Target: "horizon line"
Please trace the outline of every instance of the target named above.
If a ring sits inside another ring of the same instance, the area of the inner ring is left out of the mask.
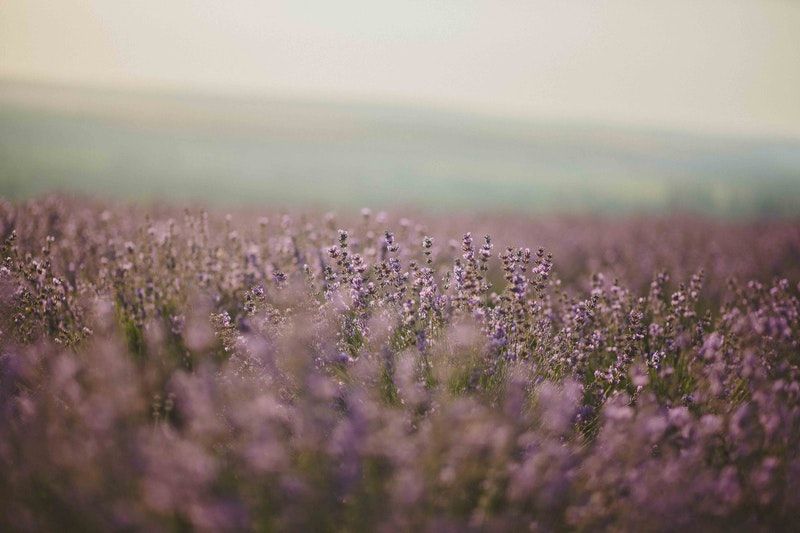
[[[522,126],[535,124],[541,126],[595,129],[609,129],[631,133],[686,136],[690,137],[723,139],[734,141],[759,141],[777,143],[800,143],[800,134],[769,132],[750,132],[739,130],[723,130],[715,128],[697,128],[646,121],[617,120],[594,117],[579,118],[574,116],[537,115],[521,112],[517,114],[463,105],[449,105],[438,101],[383,98],[379,97],[310,92],[295,93],[243,88],[231,89],[193,86],[159,82],[153,83],[107,82],[55,79],[39,76],[21,76],[0,72],[0,88],[17,85],[45,89],[81,92],[110,93],[119,96],[160,97],[177,98],[184,97],[225,101],[302,104],[315,106],[365,108],[388,111],[410,111],[435,116],[469,118],[500,122]],[[0,93],[0,104],[4,103]]]

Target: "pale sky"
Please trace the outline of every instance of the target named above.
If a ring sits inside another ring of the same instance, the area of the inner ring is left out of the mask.
[[[255,0],[0,0],[0,77],[109,86],[180,89],[286,97],[431,105],[492,114],[562,120],[584,120],[723,133],[800,137],[800,2],[789,0],[587,0],[522,1],[500,0],[381,1],[329,0],[278,2]]]

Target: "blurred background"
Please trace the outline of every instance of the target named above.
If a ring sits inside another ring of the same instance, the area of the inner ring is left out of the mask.
[[[0,196],[17,199],[56,190],[127,199],[314,207],[407,206],[458,211],[565,212],[617,213],[690,211],[723,216],[798,215],[800,202],[800,3],[786,0],[678,0],[645,3],[633,0],[491,2],[487,0],[290,2],[187,0],[3,0],[0,4]]]

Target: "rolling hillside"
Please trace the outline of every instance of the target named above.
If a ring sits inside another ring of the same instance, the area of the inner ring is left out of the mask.
[[[526,122],[418,108],[237,98],[197,95],[116,92],[0,82],[0,195],[16,199],[56,189],[138,199],[168,198],[226,203],[315,204],[323,207],[410,204],[424,208],[495,209],[532,212],[555,211],[645,211],[675,209],[729,215],[800,213],[800,141],[714,137],[593,125]]]

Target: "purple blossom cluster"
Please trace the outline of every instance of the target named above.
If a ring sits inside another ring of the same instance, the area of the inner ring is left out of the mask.
[[[800,225],[795,221],[719,221],[683,217],[622,219],[420,216],[398,219],[365,209],[357,216],[238,212],[231,215],[165,206],[147,207],[50,197],[0,207],[0,530],[331,531],[794,530],[800,492]]]

